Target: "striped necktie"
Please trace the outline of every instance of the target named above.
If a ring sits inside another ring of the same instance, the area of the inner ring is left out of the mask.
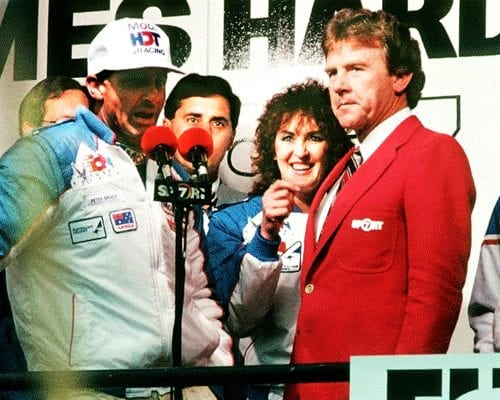
[[[346,165],[346,167],[340,180],[339,186],[337,192],[338,193],[341,189],[352,176],[356,170],[361,164],[363,160],[359,147],[357,147],[349,160]]]

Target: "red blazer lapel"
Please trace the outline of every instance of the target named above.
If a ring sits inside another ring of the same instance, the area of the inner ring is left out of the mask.
[[[309,251],[304,254],[304,269],[309,269],[315,259],[327,244],[345,218],[347,214],[370,187],[376,183],[378,179],[386,170],[396,157],[396,149],[407,141],[417,128],[422,126],[417,117],[411,116],[401,123],[366,162],[361,165],[345,187],[339,193],[331,210],[326,219],[318,243],[315,242],[315,214],[321,201],[327,192],[331,188],[345,168],[347,162],[354,151],[354,147],[343,157],[324,181],[315,197],[311,206],[306,232],[305,245]]]

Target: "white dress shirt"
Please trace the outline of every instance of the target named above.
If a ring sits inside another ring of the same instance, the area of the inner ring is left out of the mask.
[[[407,118],[411,115],[409,107],[405,107],[394,114],[385,120],[373,129],[358,146],[362,156],[363,162],[364,164],[368,159],[398,126]],[[340,182],[341,174],[337,180],[325,195],[315,215],[316,241],[318,241],[324,224],[328,214],[335,200]]]

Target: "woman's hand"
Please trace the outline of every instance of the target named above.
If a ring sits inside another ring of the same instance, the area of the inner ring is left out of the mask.
[[[270,240],[276,240],[279,235],[279,231],[284,219],[287,217],[294,208],[295,202],[294,200],[295,194],[300,189],[291,183],[282,180],[278,180],[271,184],[270,186],[263,195],[262,199],[263,215],[261,227],[261,233],[264,238]]]

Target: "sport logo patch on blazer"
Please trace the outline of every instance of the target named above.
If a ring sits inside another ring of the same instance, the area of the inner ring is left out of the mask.
[[[375,230],[382,230],[383,225],[385,221],[376,221],[369,218],[365,218],[363,219],[353,219],[351,225],[352,229],[360,229],[365,232],[369,232]]]

